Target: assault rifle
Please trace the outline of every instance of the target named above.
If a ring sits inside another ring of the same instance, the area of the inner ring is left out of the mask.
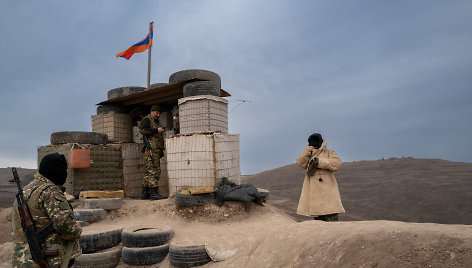
[[[144,145],[142,149],[142,153],[144,153],[147,148],[149,151],[151,160],[154,166],[155,162],[153,156],[153,151],[151,145],[147,136],[145,135],[143,135],[143,141]],[[165,130],[165,127],[159,127],[162,128]],[[159,160],[161,156],[158,155]]]
[[[149,140],[146,135],[143,135],[143,139],[144,145],[142,150],[143,154],[147,148],[149,151],[150,157],[152,161],[152,162],[154,165],[154,161],[152,148],[150,144]]]
[[[15,182],[18,187],[18,192],[16,195],[17,203],[17,207],[21,222],[22,228],[27,238],[28,243],[33,260],[35,262],[42,268],[49,268],[48,264],[45,257],[48,256],[56,256],[59,254],[58,250],[43,250],[41,246],[41,242],[45,239],[47,235],[54,231],[53,225],[52,221],[37,231],[34,225],[34,221],[27,203],[24,199],[23,192],[17,172],[16,168],[13,167],[12,170],[14,178],[9,182]]]

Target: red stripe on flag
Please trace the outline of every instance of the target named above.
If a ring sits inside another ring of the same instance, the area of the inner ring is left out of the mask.
[[[152,46],[153,34],[153,26],[151,26],[151,32],[150,37],[149,39],[149,34],[142,40],[134,45],[125,50],[120,53],[117,54],[116,57],[122,57],[128,60],[132,57],[134,53],[140,53],[145,51],[150,47]]]

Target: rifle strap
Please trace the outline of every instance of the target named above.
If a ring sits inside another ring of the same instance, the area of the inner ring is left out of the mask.
[[[72,252],[74,241],[69,241],[67,245],[67,248],[65,254],[63,256],[63,261],[61,265],[61,268],[67,268],[72,254]]]

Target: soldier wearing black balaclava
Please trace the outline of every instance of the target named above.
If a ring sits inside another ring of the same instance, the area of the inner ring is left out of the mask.
[[[66,199],[61,186],[65,183],[67,176],[67,161],[63,154],[53,153],[43,157],[40,163],[38,171],[34,176],[34,180],[23,188],[24,199],[27,203],[32,216],[36,230],[39,230],[50,222],[53,223],[54,231],[46,236],[44,240],[41,244],[42,249],[48,251],[57,251],[57,254],[53,254],[46,256],[46,261],[50,267],[72,266],[76,257],[82,254],[79,242],[79,238],[82,230],[74,219],[72,208]],[[14,245],[14,249],[12,261],[13,267],[39,267],[33,261],[26,236],[22,228],[16,202],[15,200],[12,216],[12,226],[13,228],[12,237]]]

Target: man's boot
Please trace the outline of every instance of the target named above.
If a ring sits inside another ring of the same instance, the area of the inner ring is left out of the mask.
[[[159,189],[159,187],[151,187],[150,190],[150,199],[153,200],[157,200],[169,198],[167,196],[163,196],[158,193]]]
[[[150,188],[148,187],[144,187],[143,185],[142,190],[141,200],[146,200],[150,199]]]

